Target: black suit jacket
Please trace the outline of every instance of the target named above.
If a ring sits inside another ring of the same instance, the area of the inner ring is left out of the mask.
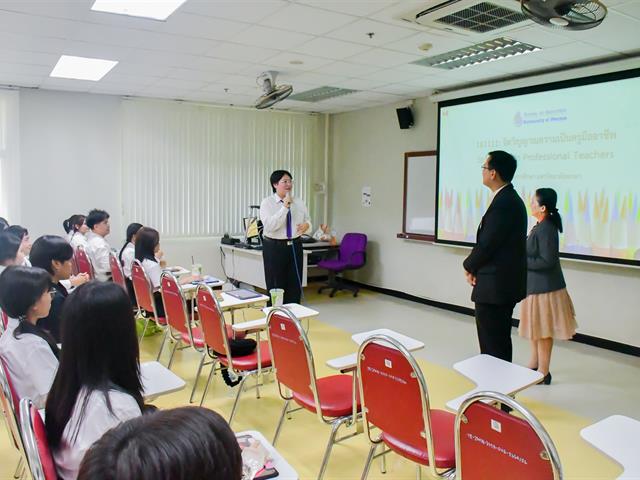
[[[516,303],[526,297],[527,262],[526,251],[527,213],[524,203],[511,184],[508,184],[497,193],[483,217],[477,232],[476,244],[470,254],[463,263],[465,269],[476,276],[476,285],[473,289],[471,298],[473,302],[503,305]]]

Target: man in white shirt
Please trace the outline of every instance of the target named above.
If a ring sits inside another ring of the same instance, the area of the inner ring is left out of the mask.
[[[293,185],[291,174],[284,170],[277,170],[272,173],[270,178],[273,194],[263,200],[260,206],[260,218],[263,224],[263,257],[265,276],[265,282],[268,290],[275,288],[280,288],[284,290],[284,303],[299,303],[301,295],[301,286],[303,259],[302,245],[299,237],[312,229],[307,207],[301,199],[292,197],[291,193]]]
[[[87,234],[87,253],[91,261],[94,271],[96,279],[100,281],[108,281],[111,277],[111,271],[109,257],[111,251],[111,247],[104,238],[110,233],[109,214],[103,210],[93,209],[86,218],[86,223],[90,230]]]

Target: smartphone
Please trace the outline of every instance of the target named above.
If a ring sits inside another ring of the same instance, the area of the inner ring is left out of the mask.
[[[280,476],[279,473],[275,467],[269,461],[263,469],[258,472],[254,478],[254,480],[266,480]],[[236,437],[241,450],[250,445],[251,440],[256,440],[253,436],[249,435],[242,435]]]

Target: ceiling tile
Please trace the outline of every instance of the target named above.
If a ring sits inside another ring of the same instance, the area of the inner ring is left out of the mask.
[[[374,77],[370,77],[368,78],[353,78],[342,81],[338,81],[333,83],[332,85],[344,88],[352,89],[357,90],[366,90],[371,89],[382,86],[388,83],[387,81],[379,80]]]
[[[181,61],[183,67],[188,68],[210,71],[220,74],[225,73],[235,73],[250,65],[246,62],[240,62],[215,58],[205,56],[183,55]]]
[[[156,76],[133,75],[121,74],[113,69],[107,73],[99,83],[101,84],[106,83],[116,85],[116,84],[128,86],[135,86],[137,87],[146,86],[158,81],[160,78]]]
[[[559,30],[553,30],[537,24],[533,24],[514,31],[510,31],[508,35],[511,38],[543,48],[552,47],[572,42],[567,37],[554,33]]]
[[[297,4],[290,4],[285,8],[262,20],[260,24],[266,26],[316,35],[321,35],[355,21],[356,17],[328,11]]]
[[[424,76],[426,72],[416,70],[406,71],[395,68],[390,68],[376,71],[375,73],[371,74],[371,76],[378,80],[386,81],[388,83],[400,83],[420,78]]]
[[[84,80],[78,80],[59,78],[46,77],[41,84],[40,87],[46,89],[70,91],[86,92],[97,84],[97,82]]]
[[[259,63],[279,53],[279,51],[274,49],[262,48],[255,46],[250,46],[233,43],[222,43],[213,48],[213,50],[207,53],[208,56],[225,59],[236,60]]]
[[[218,74],[211,71],[197,70],[193,69],[177,68],[172,68],[167,72],[166,77],[169,78],[193,81],[200,81],[211,82],[215,81],[223,76],[222,74]]]
[[[0,45],[0,62],[16,63],[20,63],[36,65],[44,65],[53,68],[61,56],[59,54],[27,52],[12,50],[4,50]]]
[[[348,42],[322,37],[318,37],[300,45],[292,47],[291,50],[302,53],[326,58],[341,59],[365,52],[371,48],[371,47],[354,43]]]
[[[640,4],[637,0],[633,0],[626,3],[621,4],[614,7],[616,12],[622,13],[629,16],[634,18],[640,20]],[[607,2],[608,7],[610,2]]]
[[[364,65],[340,61],[321,67],[317,73],[326,74],[338,75],[346,77],[357,77],[366,76],[378,70],[375,66]]]
[[[253,45],[268,48],[273,48],[281,50],[286,50],[294,47],[312,39],[313,37],[309,35],[295,32],[292,32],[255,25],[232,38],[233,42],[248,45]]]
[[[640,22],[636,19],[628,17],[611,10],[600,26],[584,31],[562,31],[562,35],[573,40],[585,42],[603,49],[621,52],[627,52],[640,49]]]
[[[38,87],[44,80],[47,76],[42,76],[26,75],[13,72],[0,72],[0,85],[28,87]]]
[[[299,82],[310,84],[316,86],[330,86],[348,80],[348,78],[342,76],[323,74],[316,72],[305,72],[298,75],[292,76],[292,82],[294,86]]]
[[[397,2],[397,0],[370,0],[348,1],[322,0],[298,0],[298,3],[302,3],[313,7],[326,9],[332,11],[343,13],[356,16],[366,17]]]
[[[545,49],[537,53],[537,57],[543,59],[558,63],[567,64],[575,63],[583,61],[587,59],[604,58],[616,55],[612,51],[599,48],[589,44],[581,42],[572,42],[570,43]]]
[[[242,31],[248,28],[249,24],[189,13],[177,12],[169,17],[158,30],[165,33],[184,35],[192,37],[199,37],[217,40],[227,40]]]
[[[9,63],[4,61],[0,61],[0,72],[5,73],[13,73],[18,75],[22,75],[43,77],[47,76],[51,73],[52,67],[43,65],[38,65],[18,63]]]
[[[247,95],[253,95],[257,98],[261,93],[257,85],[251,86],[236,85],[223,82],[215,82],[202,87],[199,91],[216,94],[221,97],[238,94]]]
[[[289,52],[282,52],[268,59],[267,62],[271,65],[273,65],[282,69],[297,70],[305,71],[317,69],[334,62],[333,60],[324,58],[314,57],[307,55]],[[302,62],[302,64],[291,64],[292,61],[297,62]]]
[[[181,7],[181,11],[212,17],[238,21],[248,23],[257,23],[263,19],[288,5],[287,1],[279,0],[236,0],[232,1],[226,0],[189,0]]]
[[[381,46],[405,38],[414,34],[416,30],[387,24],[367,19],[361,19],[329,33],[325,36],[341,40],[354,42],[370,46]],[[374,33],[373,37],[369,38],[368,33]]]
[[[403,64],[407,64],[420,59],[424,57],[417,55],[411,55],[395,51],[378,48],[376,48],[355,56],[345,59],[350,62],[376,66],[382,68],[388,68]]]
[[[0,10],[0,32],[10,32],[22,34],[32,34],[36,33],[40,36],[60,38],[67,38],[68,34],[82,24],[72,21],[11,12],[4,10]]]
[[[417,97],[426,96],[429,90],[425,87],[422,88],[414,86],[402,84],[391,84],[373,89],[375,91],[385,93],[389,93],[393,94],[406,96]]]
[[[498,60],[490,63],[491,67],[497,71],[518,74],[523,74],[530,71],[540,71],[559,67],[558,63],[550,60],[550,59],[541,57],[542,51],[541,50],[524,54],[510,57]]]
[[[396,50],[405,53],[423,56],[434,56],[454,50],[472,45],[473,42],[462,39],[456,34],[417,33],[401,40],[384,45],[385,49]],[[418,47],[424,44],[430,44],[433,46],[427,51],[421,51]]]
[[[47,37],[37,35],[19,34],[4,31],[0,33],[0,45],[3,49],[47,53],[60,53],[68,43],[67,40],[61,38]]]
[[[197,90],[201,88],[206,85],[206,82],[202,80],[203,81],[186,80],[169,78],[164,78],[156,81],[149,87],[152,89],[175,89],[181,91]]]

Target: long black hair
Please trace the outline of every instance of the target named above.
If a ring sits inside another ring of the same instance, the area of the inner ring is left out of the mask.
[[[159,232],[153,228],[147,227],[142,227],[137,234],[135,246],[135,258],[141,262],[145,259],[148,259],[157,263],[155,256],[155,249],[159,242]]]
[[[242,476],[242,458],[237,439],[226,421],[214,411],[200,407],[181,407],[176,409],[162,410],[129,420],[110,430],[87,451],[80,466],[78,480],[110,480],[125,479],[148,480],[240,480]]]
[[[22,241],[23,238],[28,235],[28,231],[25,227],[18,225],[10,225],[5,231],[8,233],[12,234],[18,238]]]
[[[139,362],[139,349],[130,299],[123,289],[115,283],[93,281],[78,287],[66,300],[62,312],[62,337],[64,345],[58,370],[47,399],[46,408],[46,427],[48,442],[53,449],[59,446],[66,426],[71,416],[82,389],[101,392],[105,398],[108,410],[113,412],[107,391],[116,389],[131,395],[142,409],[143,404]],[[89,393],[80,407],[79,427],[84,420]],[[77,436],[77,429],[71,436]]]
[[[33,244],[29,259],[31,263],[35,267],[39,267],[45,270],[52,275],[54,274],[52,265],[52,261],[66,262],[73,257],[73,248],[64,238],[53,235],[45,235],[38,238]]]
[[[0,233],[0,265],[4,265],[8,261],[15,261],[21,244],[21,239],[6,230]]]
[[[75,214],[63,221],[63,227],[66,233],[74,232],[74,233],[78,231],[81,226],[85,223],[86,216],[81,214]]]
[[[562,220],[557,208],[557,194],[555,190],[551,188],[540,188],[535,191],[536,198],[540,207],[546,207],[547,213],[547,219],[555,225],[559,232],[563,232]]]
[[[120,252],[118,258],[122,264],[122,255],[124,250],[127,246],[132,240],[133,236],[137,234],[139,230],[144,226],[139,223],[132,223],[128,225],[126,232],[126,239],[124,244]]]
[[[4,217],[0,217],[0,231],[4,231],[5,230],[9,227],[9,223]]]

